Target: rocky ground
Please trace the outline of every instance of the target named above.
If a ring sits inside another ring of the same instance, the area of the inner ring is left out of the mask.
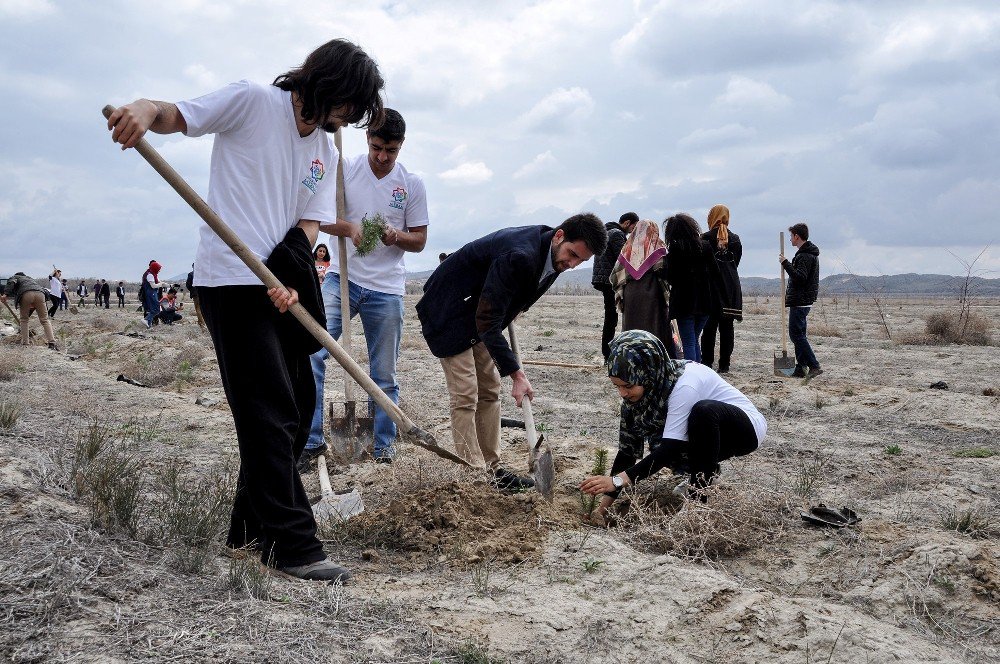
[[[812,381],[774,378],[771,363],[779,332],[775,302],[748,300],[729,379],[769,418],[769,439],[754,455],[723,464],[724,481],[707,506],[680,504],[670,492],[671,477],[659,477],[623,501],[618,525],[606,530],[582,526],[579,483],[593,465],[595,449],[615,447],[618,401],[605,375],[593,369],[530,366],[537,426],[552,446],[557,468],[556,499],[549,504],[533,493],[505,497],[491,490],[479,476],[405,443],[393,465],[362,463],[332,468],[335,490],[360,489],[368,510],[354,519],[322,528],[328,552],[356,572],[352,585],[328,587],[264,575],[253,562],[222,556],[220,547],[237,448],[209,339],[192,320],[147,332],[134,308],[58,313],[55,322],[61,352],[0,341],[0,533],[7,543],[0,558],[0,660],[20,662],[78,661],[625,662],[993,662],[1000,658],[1000,511],[1000,443],[997,439],[1000,363],[996,346],[932,345],[923,330],[926,314],[958,315],[958,303],[942,300],[881,302],[892,340],[871,300],[824,300],[810,315],[816,352],[827,373]],[[597,297],[547,296],[518,323],[525,359],[597,365],[601,304]],[[403,410],[444,445],[451,445],[443,373],[422,343],[409,296],[400,371]],[[798,514],[816,503],[853,508],[863,519],[857,527],[835,530],[807,526]],[[504,461],[517,471],[526,469],[524,431],[504,429]],[[342,400],[341,372],[328,371],[327,399]],[[997,330],[1000,306],[985,301],[977,309]],[[318,477],[311,471],[303,481],[318,496]],[[115,380],[121,374],[150,388]],[[520,417],[508,400],[504,415]]]

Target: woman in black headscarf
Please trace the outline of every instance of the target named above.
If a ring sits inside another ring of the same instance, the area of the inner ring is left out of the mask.
[[[621,489],[666,467],[688,472],[693,495],[704,500],[703,491],[719,472],[719,461],[752,453],[764,439],[768,427],[764,418],[748,398],[706,366],[694,362],[668,359],[664,345],[655,336],[643,331],[628,331],[617,336],[611,343],[607,365],[609,377],[622,397],[619,451],[612,466],[611,476],[590,476],[581,485],[581,490],[591,495],[603,494],[597,513],[602,516]],[[649,454],[641,456],[648,446]]]

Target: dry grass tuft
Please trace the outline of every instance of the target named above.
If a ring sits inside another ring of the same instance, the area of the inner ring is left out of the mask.
[[[23,411],[23,407],[19,401],[8,399],[2,399],[0,402],[0,430],[8,430],[13,428]]]
[[[780,539],[784,532],[783,514],[787,511],[787,495],[758,485],[740,482],[723,484],[709,489],[707,503],[686,499],[677,511],[662,507],[652,494],[635,493],[629,511],[622,520],[622,526],[629,531],[627,537],[641,548],[660,553],[667,553],[694,560],[705,561],[717,561]]]
[[[843,331],[838,327],[825,321],[818,321],[814,322],[810,322],[808,326],[808,332],[810,336],[825,337],[835,337],[840,338],[844,337]]]
[[[23,371],[23,366],[22,364],[23,358],[21,346],[0,346],[0,382],[4,382],[13,380],[17,374]]]
[[[962,343],[972,345],[989,345],[993,342],[989,333],[991,326],[990,321],[984,316],[974,311],[969,311],[964,318],[944,312],[932,313],[926,317],[926,332],[946,343]]]
[[[170,360],[166,360],[161,357],[154,357],[152,353],[140,351],[135,355],[125,359],[119,364],[119,372],[128,378],[135,380],[151,387],[160,387],[170,384],[177,376],[178,364]]]

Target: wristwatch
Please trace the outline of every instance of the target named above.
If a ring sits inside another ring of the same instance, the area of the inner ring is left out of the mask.
[[[611,477],[613,485],[617,489],[623,488],[624,484],[623,479],[619,475],[615,475]]]

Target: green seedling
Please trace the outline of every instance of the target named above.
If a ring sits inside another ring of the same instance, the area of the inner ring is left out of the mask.
[[[887,446],[884,450],[885,454],[894,456],[902,454],[902,448],[896,444]]]
[[[388,226],[387,222],[382,214],[377,212],[370,218],[366,214],[361,223],[361,239],[359,244],[356,248],[355,255],[363,257],[373,252],[377,247]]]

